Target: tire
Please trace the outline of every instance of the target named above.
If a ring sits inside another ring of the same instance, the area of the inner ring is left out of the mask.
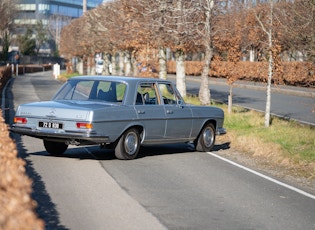
[[[138,129],[134,128],[130,128],[121,136],[115,148],[115,157],[121,160],[129,160],[134,159],[137,157],[140,147],[140,135]]]
[[[214,146],[215,142],[216,133],[215,132],[215,128],[213,124],[211,123],[207,123],[203,128],[197,139],[195,141],[195,147],[197,151],[206,152],[211,151]]]
[[[47,152],[52,155],[54,156],[58,156],[62,155],[67,149],[68,147],[69,146],[64,143],[60,142],[56,142],[44,140],[44,146]]]

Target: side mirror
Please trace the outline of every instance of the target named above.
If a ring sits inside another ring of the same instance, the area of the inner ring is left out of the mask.
[[[177,100],[177,106],[181,108],[183,108],[184,103],[183,102],[182,100]]]

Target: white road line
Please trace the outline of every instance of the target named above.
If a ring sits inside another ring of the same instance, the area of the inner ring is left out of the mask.
[[[222,157],[211,152],[207,152],[207,154],[222,160],[228,163],[240,168],[258,176],[270,181],[284,187],[301,194],[312,199],[315,199],[315,196],[302,190],[277,180],[263,174],[246,167],[236,163],[223,157]]]

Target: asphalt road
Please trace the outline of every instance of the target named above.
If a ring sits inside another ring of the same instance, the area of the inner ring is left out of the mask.
[[[37,214],[46,222],[46,229],[231,229],[315,229],[315,196],[260,174],[218,157],[221,151],[226,151],[217,146],[217,151],[206,153],[192,151],[191,147],[183,144],[175,145],[147,146],[142,148],[138,159],[131,161],[118,161],[111,150],[102,150],[97,147],[76,147],[68,149],[64,157],[52,157],[45,152],[42,141],[28,137],[13,135],[16,141],[19,154],[27,163],[27,173],[34,180],[33,195],[38,204]],[[20,76],[16,77],[8,89],[7,105],[10,109],[6,119],[11,123],[15,108],[20,104],[31,101],[48,100],[61,84],[51,77],[51,72]]]
[[[295,120],[302,123],[315,126],[315,89],[307,88],[277,85],[272,87],[271,100],[271,114],[290,120]],[[237,81],[233,87],[233,104],[246,108],[252,109],[263,112],[265,111],[266,103],[266,84],[241,81]],[[218,100],[227,104],[230,87],[227,84],[225,79],[221,79],[211,78],[209,82],[209,86],[212,99]],[[200,86],[200,77],[194,76],[187,76],[187,93],[194,94],[198,94]],[[168,78],[172,79],[175,83],[175,75],[168,75]]]

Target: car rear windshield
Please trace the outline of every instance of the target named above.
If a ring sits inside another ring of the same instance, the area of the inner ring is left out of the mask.
[[[99,101],[115,103],[122,103],[125,95],[126,88],[126,84],[121,82],[93,80],[71,80],[67,81],[54,97],[53,100],[69,100],[92,101]]]

